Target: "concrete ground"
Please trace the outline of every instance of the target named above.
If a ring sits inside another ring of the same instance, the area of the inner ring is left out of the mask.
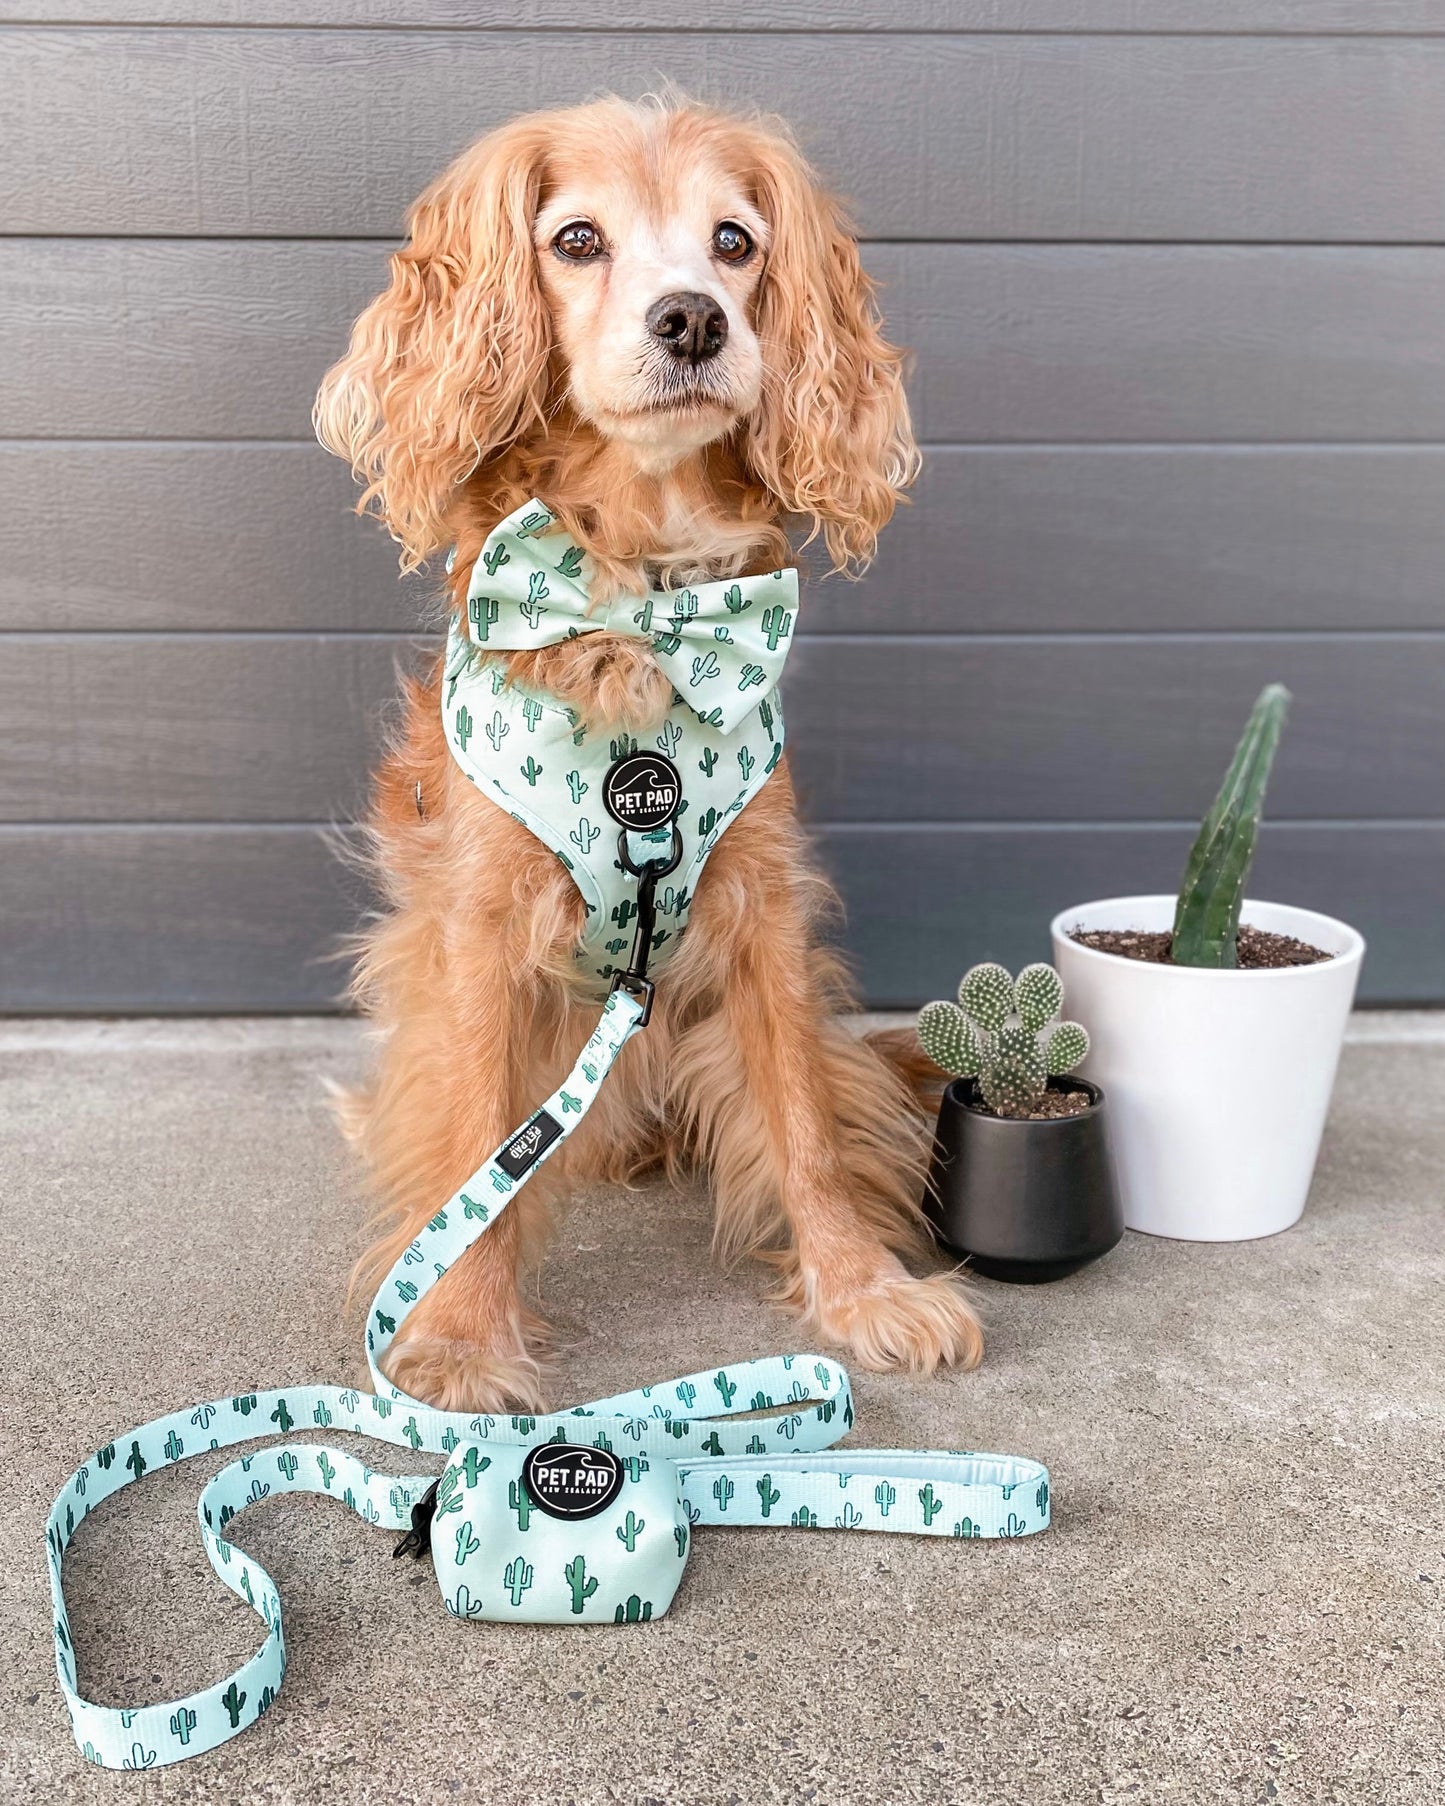
[[[143,1778],[88,1770],[72,1744],[53,1674],[41,1526],[50,1496],[86,1451],[160,1410],[250,1384],[361,1377],[356,1321],[342,1319],[342,1279],[362,1237],[357,1180],[329,1120],[321,1080],[355,1074],[365,1054],[355,1023],[320,1021],[0,1024],[0,1185],[10,1306],[1,1312],[0,1798],[12,1803],[103,1800],[631,1803],[1116,1802],[1438,1802],[1445,1784],[1445,1307],[1445,1024],[1427,1017],[1365,1017],[1353,1030],[1311,1207],[1298,1228],[1266,1243],[1200,1247],[1131,1236],[1109,1258],[1067,1282],[1029,1290],[979,1284],[992,1333],[979,1373],[926,1380],[856,1374],[859,1443],[993,1448],[1042,1458],[1053,1471],[1056,1526],[1042,1538],[973,1544],[760,1530],[703,1533],[672,1613],[631,1631],[460,1625],[443,1616],[427,1569],[391,1563],[391,1538],[313,1500],[281,1500],[248,1514],[242,1539],[277,1579],[286,1602],[291,1666],[280,1700],[261,1724],[221,1751]],[[762,1274],[713,1268],[702,1197],[606,1190],[576,1200],[541,1277],[546,1309],[562,1331],[563,1402],[795,1343],[790,1327],[761,1303]],[[207,1684],[256,1646],[255,1620],[209,1574],[195,1531],[201,1462],[153,1479],[105,1506],[78,1536],[67,1565],[83,1685],[111,1704],[157,1700]]]

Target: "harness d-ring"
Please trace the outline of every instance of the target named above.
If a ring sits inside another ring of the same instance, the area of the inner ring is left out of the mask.
[[[643,1004],[637,1027],[645,1027],[650,1019],[654,993],[654,984],[646,975],[656,917],[654,894],[657,881],[674,871],[681,862],[683,851],[682,835],[677,822],[673,820],[671,845],[668,855],[638,864],[633,860],[628,843],[628,830],[624,828],[619,834],[618,857],[622,869],[638,879],[637,900],[638,921],[629,966],[614,976],[612,990],[623,989]]]

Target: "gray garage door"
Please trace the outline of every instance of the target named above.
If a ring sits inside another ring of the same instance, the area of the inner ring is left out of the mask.
[[[1364,989],[1377,1002],[1445,997],[1445,632],[1445,2],[1425,0],[695,0],[685,29],[656,30],[657,7],[595,0],[6,0],[0,51],[0,1002],[11,1010],[329,1008],[342,974],[329,952],[365,903],[360,882],[339,855],[425,598],[397,587],[387,542],[349,515],[346,475],[309,442],[308,401],[357,308],[380,284],[406,201],[468,139],[516,109],[676,81],[699,95],[780,109],[857,209],[895,333],[917,349],[916,403],[928,459],[920,496],[865,584],[815,590],[791,680],[790,727],[807,810],[849,905],[848,937],[875,1003],[916,1002],[977,957],[1036,957],[1052,910],[1093,895],[1169,887],[1254,691],[1279,677],[1297,692],[1255,889],[1348,915],[1374,943]]]

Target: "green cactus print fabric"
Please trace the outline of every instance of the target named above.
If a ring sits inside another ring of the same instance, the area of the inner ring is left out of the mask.
[[[609,609],[589,610],[586,555],[562,532],[553,531],[555,516],[534,500],[515,511],[493,531],[471,574],[466,623],[454,622],[448,640],[442,687],[442,716],[449,745],[468,779],[550,847],[573,876],[587,909],[578,959],[604,982],[627,966],[635,925],[633,882],[617,859],[618,831],[602,804],[603,777],[616,758],[627,752],[661,750],[677,765],[683,784],[681,865],[659,892],[651,968],[661,970],[681,939],[699,873],[720,836],[775,769],[784,749],[783,719],[776,688],[791,642],[799,604],[795,570],[621,599]],[[645,737],[592,734],[554,698],[510,682],[501,655],[600,629],[646,640],[675,686],[673,704],[660,728]],[[634,862],[654,856],[671,832],[629,836]]]
[[[57,1673],[79,1749],[99,1767],[144,1770],[186,1760],[231,1738],[269,1709],[282,1683],[287,1659],[280,1596],[269,1573],[230,1540],[230,1527],[247,1507],[293,1492],[326,1494],[390,1534],[407,1527],[433,1476],[378,1472],[351,1449],[311,1440],[255,1449],[224,1466],[202,1489],[198,1509],[202,1539],[214,1572],[263,1622],[265,1638],[248,1662],[207,1689],[164,1703],[118,1710],[81,1696],[62,1578],[64,1552],[79,1525],[103,1500],[152,1472],[243,1442],[264,1443],[299,1432],[349,1432],[447,1461],[437,1482],[430,1551],[446,1609],[456,1618],[570,1624],[649,1622],[669,1609],[698,1525],[743,1525],[906,1532],[960,1540],[1018,1537],[1049,1526],[1048,1470],[1029,1459],[975,1453],[829,1450],[854,1424],[850,1381],[842,1366],[817,1354],[787,1354],[709,1369],[551,1414],[500,1416],[434,1411],[393,1387],[378,1366],[408,1312],[504,1211],[521,1186],[580,1123],[641,1018],[637,999],[615,991],[572,1071],[547,1101],[458,1190],[399,1257],[372,1301],[365,1342],[375,1392],[325,1385],[258,1389],[187,1406],[126,1432],[91,1455],[68,1479],[51,1506],[46,1531]],[[540,1511],[524,1483],[525,1452],[555,1442],[609,1450],[622,1466],[620,1489],[597,1515],[569,1523]]]
[[[671,1603],[682,1576],[690,1543],[690,1526],[673,1461],[627,1450],[625,1443],[613,1452],[623,1459],[622,1485],[615,1499],[597,1516],[573,1522],[548,1516],[531,1499],[522,1473],[526,1450],[491,1448],[489,1465],[468,1467],[469,1449],[442,1476],[431,1539],[433,1560],[447,1611],[457,1618],[562,1624],[624,1622],[663,1616]]]

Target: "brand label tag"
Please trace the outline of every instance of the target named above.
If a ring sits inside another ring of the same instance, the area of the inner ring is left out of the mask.
[[[681,777],[675,765],[662,752],[630,753],[616,760],[605,775],[603,788],[604,805],[614,821],[628,830],[641,831],[663,827],[676,817],[682,798]]]
[[[623,1481],[623,1466],[618,1456],[611,1451],[583,1445],[544,1443],[530,1449],[523,1462],[523,1481],[535,1505],[546,1515],[565,1520],[585,1519],[601,1513],[617,1496]]]
[[[496,1162],[512,1179],[518,1179],[532,1167],[540,1157],[563,1133],[562,1124],[546,1110],[539,1111],[496,1157]]]

